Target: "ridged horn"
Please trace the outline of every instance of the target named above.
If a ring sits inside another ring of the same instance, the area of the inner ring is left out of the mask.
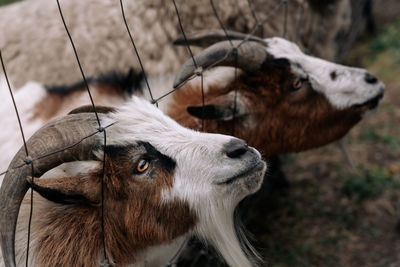
[[[224,41],[228,39],[233,40],[245,40],[258,42],[262,44],[265,44],[264,40],[256,36],[242,33],[234,31],[227,30],[226,33],[220,29],[215,29],[211,30],[207,30],[197,31],[192,33],[186,34],[186,39],[188,44],[191,45],[203,47],[207,47],[212,45],[218,42]],[[185,37],[181,35],[172,43],[175,45],[186,45]]]
[[[16,267],[15,256],[15,234],[18,214],[21,203],[29,187],[26,177],[33,175],[31,165],[25,165],[19,168],[12,169],[23,164],[27,158],[23,146],[14,157],[9,167],[10,171],[6,174],[0,190],[0,242],[5,266],[10,267]],[[94,114],[86,113],[69,115],[48,124],[43,127],[34,134],[27,142],[28,150],[31,158],[37,158],[67,147],[96,132],[98,125]],[[80,160],[96,159],[92,153],[93,149],[102,145],[103,139],[103,133],[98,133],[84,140],[78,144],[63,151],[34,161],[34,176],[39,177],[47,171],[65,162]],[[99,114],[100,118],[106,115]]]
[[[231,42],[227,41],[220,42],[213,45],[203,51],[194,57],[197,67],[202,69],[197,70],[192,58],[186,61],[176,76],[174,83],[174,88],[178,87],[198,71],[205,69],[211,66],[235,66],[246,72],[253,72],[259,70],[262,64],[268,56],[265,46],[262,45],[256,42],[244,42],[236,40]],[[236,56],[232,47],[237,47],[237,56]]]

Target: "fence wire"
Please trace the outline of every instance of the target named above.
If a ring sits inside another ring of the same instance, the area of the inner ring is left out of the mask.
[[[232,42],[232,53],[236,52],[238,47],[240,47],[244,42],[249,42],[250,37],[256,33],[257,29],[263,29],[263,25],[269,21],[280,10],[283,5],[288,6],[290,1],[286,0],[282,0],[277,4],[275,8],[270,11],[261,22],[257,17],[252,2],[248,0],[248,5],[254,19],[255,26],[239,44],[235,47]],[[102,127],[96,111],[96,106],[92,98],[90,89],[77,54],[72,38],[64,21],[64,24],[76,57],[77,59],[77,63],[82,75],[86,89],[90,97],[90,101],[99,124],[99,132],[103,132],[104,127]],[[149,92],[152,104],[157,104],[164,98],[176,91],[188,81],[196,77],[190,77],[177,87],[171,90],[165,94],[157,98],[154,98],[147,78],[145,78],[146,86]],[[141,68],[142,72],[145,73],[144,67],[130,30],[125,17],[122,0],[120,0],[121,11],[126,28],[129,35]],[[185,39],[186,46],[196,67],[197,65],[189,44],[186,38],[186,34],[183,28],[178,9],[175,0],[172,1],[176,8],[177,18],[178,16],[181,31]],[[210,5],[213,7],[214,13],[220,24],[221,29],[223,29],[226,35],[226,39],[230,41],[230,38],[215,7],[213,0],[210,0]],[[224,58],[204,69],[197,68],[194,74],[196,76],[202,76],[204,72],[212,68],[225,59]],[[25,166],[25,163],[1,172],[0,175],[5,175],[10,171]],[[286,34],[287,25],[285,26],[281,36]],[[304,12],[302,10],[299,20],[301,23]],[[60,16],[62,16],[62,10],[60,6]],[[34,161],[43,157],[33,159]],[[58,5],[60,0],[56,0]],[[287,19],[285,19],[285,24],[287,24]],[[4,67],[2,71],[5,71]],[[23,132],[21,128],[21,133]]]
[[[6,80],[9,91],[12,101],[17,118],[22,139],[23,139],[25,153],[26,157],[25,162],[26,164],[31,166],[31,168],[32,184],[34,181],[34,169],[33,162],[30,156],[29,157],[29,153],[22,125],[18,110],[12,90],[10,85],[5,66],[2,55],[0,49],[0,59],[2,67]],[[33,190],[31,190],[30,197],[30,210],[28,222],[27,239],[27,244],[28,244],[26,252],[26,266],[28,266],[29,254],[29,247],[30,239],[31,225],[33,213]]]
[[[65,151],[78,145],[86,139],[103,132],[104,140],[103,147],[106,148],[106,129],[113,124],[102,127],[93,98],[74,43],[63,14],[62,9],[58,0],[56,0],[60,16],[64,27],[69,39],[86,89],[98,124],[98,130],[68,146],[35,158],[31,158],[28,151],[27,144],[24,134],[23,128],[8,78],[3,59],[0,50],[1,63],[18,120],[19,126],[23,141],[26,155],[26,159],[24,163],[16,166],[0,173],[0,175],[4,175],[11,171],[22,167],[26,165],[31,165],[32,183],[34,183],[34,162],[49,156]],[[264,24],[277,12],[284,3],[285,7],[285,23],[283,36],[286,35],[287,12],[288,0],[282,0],[276,8],[272,10],[262,22],[258,20],[254,9],[250,1],[247,1],[255,22],[255,27],[241,43],[235,48],[218,13],[213,0],[210,0],[210,5],[218,21],[221,28],[224,32],[232,47],[231,53],[235,53],[235,91],[233,111],[232,132],[233,136],[235,132],[235,117],[237,105],[237,86],[238,82],[237,69],[237,48],[245,42],[248,42],[249,37],[256,32],[258,28],[262,29]],[[156,99],[154,99],[140,56],[127,22],[124,10],[123,1],[120,0],[120,4],[122,17],[133,48],[144,76],[144,78],[152,103],[158,107],[158,102],[165,97],[169,95],[180,87],[175,88],[166,94]],[[200,76],[201,82],[201,93],[203,110],[202,111],[204,116],[204,106],[205,102],[204,89],[204,82],[203,69],[199,69],[186,37],[175,0],[172,0],[178,19],[180,30],[185,40],[185,44],[193,61],[196,71],[195,75]],[[104,193],[105,161],[105,153],[103,153],[102,168],[101,197],[101,217],[102,235],[103,253],[104,261],[100,264],[103,266],[110,266],[110,262],[106,250],[104,226]],[[30,211],[27,236],[26,259],[26,266],[28,266],[29,260],[29,253],[33,207],[33,190],[31,190],[30,201]],[[175,264],[182,249],[188,241],[185,240],[176,254],[172,257],[167,266],[171,266]],[[201,250],[198,257],[209,254],[209,251]],[[202,119],[201,130],[204,131],[204,119]],[[220,62],[216,62],[206,69],[209,69]],[[192,265],[197,263],[193,260]]]
[[[63,15],[59,0],[56,0],[62,22],[69,39],[79,67],[98,125],[98,130],[69,145],[52,152],[45,155],[41,155],[35,158],[30,158],[18,110],[7,75],[4,61],[0,50],[0,57],[3,70],[18,120],[19,127],[23,140],[26,157],[25,162],[0,173],[0,176],[7,174],[8,172],[25,166],[30,165],[32,169],[32,184],[34,181],[34,171],[33,164],[37,161],[49,156],[65,151],[78,145],[86,139],[98,134],[103,133],[104,139],[103,147],[106,148],[106,129],[112,126],[112,124],[102,127],[91,92],[77,53],[74,43],[69,31]],[[235,84],[232,127],[232,135],[235,135],[235,127],[236,121],[235,117],[237,106],[238,76],[237,53],[239,47],[249,41],[250,37],[260,30],[261,37],[265,36],[264,29],[264,25],[283,8],[284,23],[283,27],[282,36],[287,37],[288,12],[290,0],[280,0],[276,5],[262,20],[258,17],[252,0],[246,0],[255,25],[252,30],[248,32],[246,37],[236,47],[230,37],[223,22],[218,13],[213,0],[210,0],[209,3],[220,27],[223,31],[232,48],[230,53],[225,56],[235,55],[234,74]],[[189,80],[198,77],[201,79],[201,100],[203,108],[202,112],[204,116],[205,97],[204,92],[204,78],[203,73],[216,65],[224,59],[217,61],[205,69],[199,68],[196,61],[186,36],[177,5],[175,0],[172,1],[178,20],[179,27],[185,41],[185,45],[196,69],[192,76],[175,88],[172,89],[167,93],[156,99],[154,97],[147,78],[139,52],[135,44],[133,36],[127,22],[124,10],[123,1],[120,0],[120,5],[122,17],[133,48],[144,76],[145,83],[151,99],[151,102],[158,107],[159,101],[176,91]],[[105,153],[103,153],[103,173],[103,177],[101,185],[102,199],[101,209],[103,253],[104,259],[102,266],[110,266],[110,262],[107,255],[104,228],[104,193],[105,161]],[[203,248],[197,252],[190,265],[194,266],[204,257],[215,260],[215,256],[207,249]],[[28,266],[30,237],[30,230],[32,218],[33,206],[33,190],[31,190],[31,207],[28,227],[26,255],[26,266]],[[189,240],[185,240],[176,254],[172,257],[167,266],[172,266],[177,264],[178,258],[181,251]],[[321,26],[319,26],[318,31],[315,37],[311,42],[308,52],[312,52],[320,37]],[[301,25],[304,17],[304,0],[300,5],[300,11],[297,20],[297,25]],[[296,32],[295,40],[299,41],[301,37],[300,30]],[[201,130],[204,131],[205,125],[204,119],[202,119],[201,126]],[[319,20],[317,24],[321,24]]]

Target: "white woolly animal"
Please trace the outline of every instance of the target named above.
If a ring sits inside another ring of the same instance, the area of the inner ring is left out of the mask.
[[[13,227],[17,219],[19,206],[29,186],[40,195],[35,194],[30,250],[30,266],[97,266],[104,261],[102,242],[101,211],[101,182],[104,178],[104,229],[106,253],[111,263],[120,266],[164,266],[178,249],[184,239],[193,234],[213,245],[230,266],[244,267],[253,265],[241,247],[234,230],[233,211],[240,200],[259,189],[266,166],[259,153],[239,139],[229,136],[196,132],[182,127],[146,101],[135,97],[118,110],[108,109],[99,114],[102,126],[107,127],[107,147],[102,149],[103,133],[96,134],[64,152],[34,161],[35,176],[40,176],[53,167],[66,162],[75,166],[61,177],[55,177],[49,174],[33,182],[30,178],[31,168],[27,166],[14,170],[7,174],[0,190],[0,232],[3,254],[9,266],[13,266],[14,254]],[[33,158],[66,146],[97,130],[98,125],[94,113],[80,109],[45,126],[35,133],[28,142],[28,147]],[[18,221],[15,245],[17,266],[24,266],[27,234],[26,224],[29,213],[29,202],[27,197],[22,203]],[[11,163],[11,167],[18,166],[26,157],[22,147]],[[101,175],[103,154],[106,154],[105,176]],[[82,163],[91,168],[83,168]]]
[[[0,8],[0,46],[13,84],[18,88],[33,80],[50,85],[63,85],[73,83],[81,79],[69,41],[61,20],[55,0],[25,0]],[[125,72],[131,67],[140,70],[124,25],[118,0],[69,0],[60,2],[65,18],[75,44],[85,72],[88,76],[95,76],[113,70]],[[176,13],[172,1],[156,0],[137,0],[133,1],[123,1],[127,20],[147,72],[153,76],[177,71],[188,56],[187,49],[174,47],[171,42],[181,34]],[[347,32],[350,27],[352,9],[349,0],[323,1],[291,0],[288,4],[288,10],[286,38],[298,41],[303,48],[307,48],[316,55],[332,61],[338,47],[337,38],[339,33]],[[285,22],[284,7],[279,0],[219,0],[213,2],[222,22],[227,29],[243,32],[249,32],[255,27],[256,23],[248,3],[250,3],[259,21],[270,18],[263,26],[262,31],[265,37],[283,35]],[[208,0],[187,1],[176,0],[185,33],[207,29],[216,29],[220,27]],[[271,17],[271,12],[280,7]]]

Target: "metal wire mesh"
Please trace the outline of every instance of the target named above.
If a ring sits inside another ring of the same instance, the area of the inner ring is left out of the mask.
[[[56,0],[59,10],[63,25],[68,36],[78,64],[93,110],[95,114],[98,125],[97,131],[66,147],[60,149],[51,153],[34,158],[30,158],[27,147],[25,138],[23,132],[23,128],[19,118],[17,105],[13,99],[16,114],[17,114],[27,158],[26,162],[13,168],[12,169],[20,168],[29,163],[32,167],[32,177],[34,177],[33,162],[66,150],[78,145],[86,139],[96,134],[103,133],[104,137],[104,148],[106,145],[106,129],[113,125],[102,126],[91,93],[90,89],[78,56],[73,40],[69,31],[63,15],[59,0]],[[212,0],[210,0],[210,5],[218,21],[221,28],[224,32],[232,47],[231,53],[235,53],[235,85],[238,81],[237,72],[237,48],[244,43],[249,41],[248,38],[257,31],[258,27],[262,29],[263,24],[267,23],[270,18],[278,12],[283,4],[285,7],[284,11],[285,21],[284,32],[281,34],[285,37],[286,33],[287,14],[288,0],[283,0],[267,15],[265,19],[260,22],[257,18],[256,13],[252,5],[250,0],[248,2],[249,7],[255,21],[255,26],[246,39],[244,39],[236,48],[230,39],[225,27]],[[133,48],[139,62],[142,71],[144,75],[145,82],[151,98],[152,103],[158,107],[158,102],[179,88],[175,88],[166,94],[157,99],[154,99],[139,53],[126,20],[123,3],[124,1],[120,0],[120,4],[122,17]],[[195,59],[188,42],[186,36],[175,0],[172,0],[178,19],[181,32],[185,39],[186,45],[195,66],[198,72],[194,74],[201,77],[202,103],[204,107],[204,91],[203,72],[208,69],[198,69]],[[105,159],[105,154],[104,152],[103,165],[102,194],[102,211],[103,247],[104,265],[109,265],[109,262],[105,246],[104,225],[104,189]],[[33,209],[33,192],[31,189],[31,200],[30,219],[28,224],[28,228],[26,262],[26,266],[28,266],[29,258],[30,228]],[[3,69],[9,88],[11,97],[13,98],[12,90],[9,84],[3,60],[1,57]],[[233,115],[236,111],[237,87],[235,89],[235,97],[233,109]],[[171,260],[168,265],[171,266],[177,259],[179,252],[171,258]],[[232,136],[235,132],[235,116],[232,122]],[[207,255],[209,252],[201,250],[199,255]],[[0,173],[2,175],[9,173],[10,169]],[[202,126],[201,130],[204,130],[204,119],[202,119]],[[194,260],[192,265],[196,265],[196,260]],[[187,241],[180,247],[182,248]]]
[[[231,40],[224,24],[218,13],[213,0],[210,0],[209,3],[218,22],[232,48],[230,53],[235,55],[235,90],[233,112],[232,129],[231,134],[235,135],[235,123],[236,125],[235,115],[237,107],[237,87],[238,83],[237,64],[237,49],[246,42],[249,42],[249,38],[259,30],[261,31],[261,36],[264,37],[265,35],[263,26],[274,16],[281,11],[284,17],[284,22],[282,36],[287,38],[288,11],[290,7],[290,0],[278,0],[276,5],[262,20],[258,17],[254,6],[252,0],[247,0],[249,10],[254,20],[254,27],[240,43],[236,47]],[[103,146],[106,147],[106,129],[113,126],[111,125],[102,126],[92,97],[90,88],[81,65],[76,49],[65,20],[58,0],[56,0],[62,21],[74,52],[88,95],[95,114],[98,125],[98,129],[94,132],[78,141],[65,147],[47,154],[32,158],[29,157],[29,153],[23,131],[23,127],[20,120],[17,106],[15,103],[11,87],[8,81],[5,65],[0,50],[0,56],[4,74],[7,80],[11,98],[13,99],[14,106],[23,140],[26,154],[26,160],[24,163],[0,173],[0,176],[7,174],[11,170],[20,168],[26,165],[31,165],[32,169],[32,179],[34,176],[33,164],[37,161],[44,158],[69,149],[78,145],[86,139],[97,134],[103,133],[104,137],[104,141]],[[134,50],[144,76],[145,83],[151,98],[151,102],[158,107],[158,103],[164,98],[180,88],[179,86],[170,90],[169,92],[156,99],[153,96],[142,62],[139,51],[136,46],[125,16],[123,1],[120,0],[121,15]],[[205,69],[198,68],[195,58],[188,42],[186,36],[179,12],[179,8],[174,0],[172,0],[178,20],[180,30],[185,40],[186,47],[193,61],[196,71],[190,79],[194,79],[197,75],[201,80],[201,100],[203,107],[205,103],[203,73],[214,66],[217,62]],[[105,160],[105,154],[104,152],[103,165],[102,194],[102,219],[104,266],[110,265],[106,250],[104,231],[104,190]],[[190,266],[196,266],[198,260],[204,256],[214,260],[215,258],[207,249],[201,249],[193,260]],[[28,226],[26,266],[28,266],[30,235],[30,229],[33,206],[33,199],[31,194],[31,205],[30,218]],[[304,0],[300,6],[296,24],[301,25],[304,17]],[[320,33],[316,33],[307,52],[312,52],[320,37]],[[180,251],[187,242],[186,239],[180,249],[171,259],[168,266],[176,264]],[[296,37],[296,42],[300,39],[301,32],[297,30]],[[204,131],[204,119],[202,119],[201,130]],[[181,87],[187,80],[180,85]],[[319,28],[318,32],[322,31]]]

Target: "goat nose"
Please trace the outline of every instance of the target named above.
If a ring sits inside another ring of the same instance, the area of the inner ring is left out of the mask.
[[[372,84],[374,84],[378,82],[378,79],[374,76],[371,74],[367,72],[365,75],[364,79],[367,83]]]
[[[240,139],[234,139],[224,145],[224,153],[230,158],[235,159],[239,158],[243,155],[250,150],[245,141],[244,141]]]

